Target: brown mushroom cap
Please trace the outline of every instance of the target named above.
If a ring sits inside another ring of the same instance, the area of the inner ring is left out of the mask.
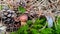
[[[19,20],[22,22],[26,22],[28,20],[28,16],[24,14],[20,16],[19,15]]]

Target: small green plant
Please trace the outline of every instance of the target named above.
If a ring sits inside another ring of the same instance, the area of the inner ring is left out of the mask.
[[[46,28],[42,30],[39,32],[42,34],[52,34],[53,29],[51,28]]]

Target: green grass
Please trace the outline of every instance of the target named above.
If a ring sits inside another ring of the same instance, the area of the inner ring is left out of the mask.
[[[0,10],[2,10],[2,6],[0,4]]]
[[[24,13],[26,10],[24,7],[20,6],[19,5],[18,10],[19,12]]]

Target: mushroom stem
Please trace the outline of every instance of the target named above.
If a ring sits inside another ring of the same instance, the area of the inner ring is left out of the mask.
[[[21,22],[21,26],[24,25],[26,25],[26,22]]]

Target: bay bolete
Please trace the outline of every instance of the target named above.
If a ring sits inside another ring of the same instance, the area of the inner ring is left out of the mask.
[[[27,20],[28,20],[28,16],[25,14],[22,15],[18,17],[19,21],[21,21],[21,25],[25,25]]]

